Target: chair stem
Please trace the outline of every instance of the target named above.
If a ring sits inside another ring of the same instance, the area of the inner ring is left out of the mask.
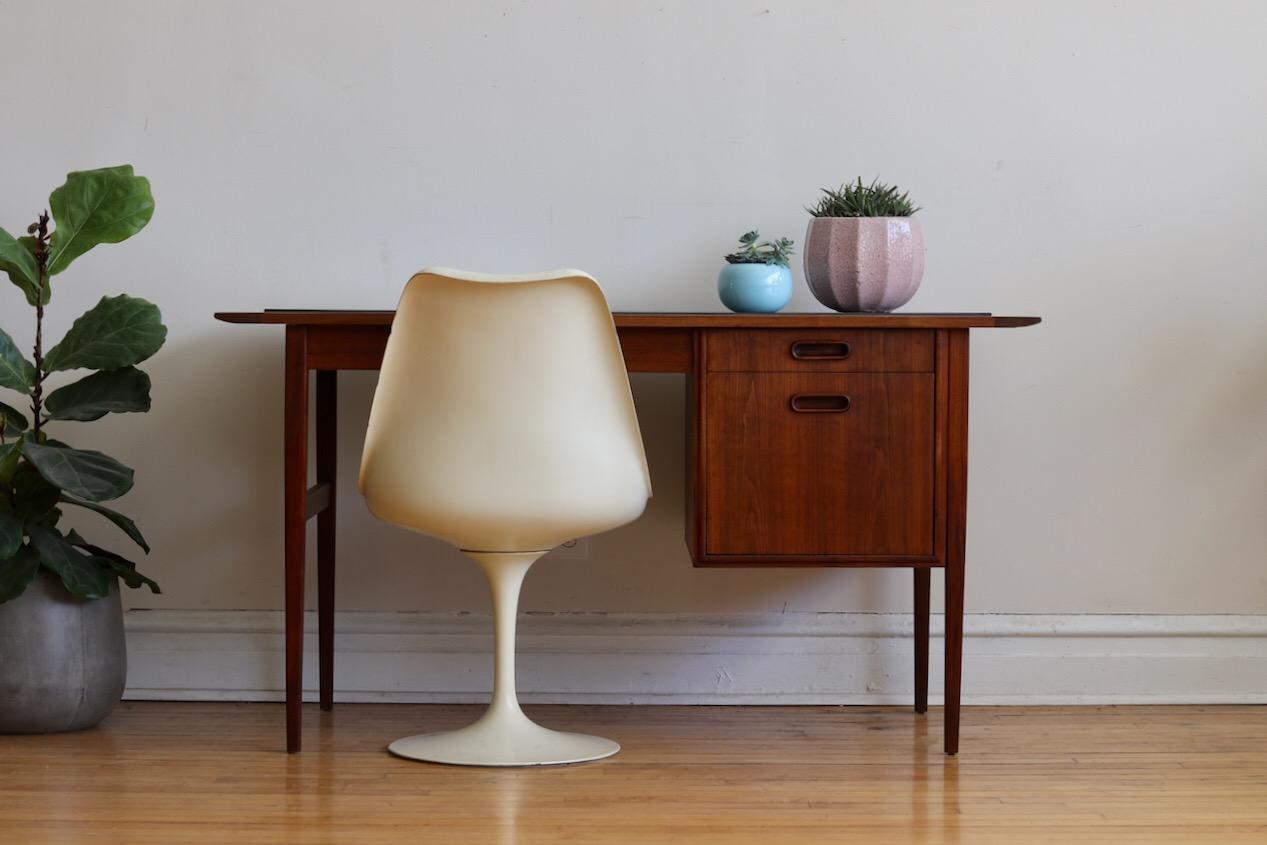
[[[546,553],[542,551],[515,553],[474,552],[463,550],[485,573],[492,596],[495,631],[495,669],[493,699],[486,711],[473,723],[457,730],[404,737],[388,745],[392,754],[411,759],[465,765],[506,766],[549,765],[602,759],[619,751],[619,744],[604,738],[547,729],[535,723],[521,710],[517,699],[515,677],[515,638],[518,601],[523,579],[531,565]]]
[[[484,572],[491,592],[494,621],[495,647],[495,666],[493,695],[489,710],[489,717],[509,711],[515,713],[521,712],[517,698],[515,672],[515,644],[518,601],[524,577],[533,563],[546,553],[539,551],[520,553],[467,552],[466,553]]]

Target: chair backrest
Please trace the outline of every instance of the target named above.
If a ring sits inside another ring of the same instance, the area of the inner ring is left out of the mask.
[[[467,550],[525,551],[551,548],[566,540],[614,528],[639,516],[651,492],[647,467],[625,367],[611,313],[596,280],[579,271],[567,270],[527,276],[491,276],[431,267],[415,275],[404,289],[391,329],[370,416],[358,484],[371,511],[383,520],[443,539]]]

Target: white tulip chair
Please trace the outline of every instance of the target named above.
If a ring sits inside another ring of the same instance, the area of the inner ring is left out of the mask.
[[[640,516],[652,491],[627,375],[611,313],[596,281],[585,273],[571,270],[523,276],[495,276],[434,268],[415,274],[404,290],[392,326],[371,411],[358,484],[371,511],[382,520],[453,543],[484,571],[491,591],[495,630],[495,674],[491,704],[479,720],[459,730],[407,737],[391,743],[388,750],[402,757],[442,763],[490,766],[546,765],[596,760],[618,752],[619,744],[603,738],[551,730],[533,723],[519,708],[515,682],[515,625],[520,586],[531,564],[563,542],[624,525]]]

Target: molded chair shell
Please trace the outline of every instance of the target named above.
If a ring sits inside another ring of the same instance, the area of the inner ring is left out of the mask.
[[[386,521],[443,539],[461,548],[491,551],[547,550],[574,537],[597,533],[632,521],[641,513],[650,494],[649,477],[626,372],[612,317],[595,279],[574,269],[528,276],[489,276],[432,268],[414,275],[403,292],[392,326],[373,403],[358,484],[372,512]]]
[[[498,766],[544,765],[600,759],[620,750],[612,740],[542,728],[521,712],[515,692],[514,655],[515,620],[521,583],[532,563],[563,541],[617,527],[639,517],[652,490],[624,362],[611,313],[595,279],[574,269],[528,276],[493,276],[430,268],[414,276],[406,286],[394,319],[369,420],[358,485],[372,513],[387,521],[458,545],[483,570],[492,591],[496,644],[493,700],[483,717],[465,729],[402,738],[388,747],[397,756],[443,763]]]

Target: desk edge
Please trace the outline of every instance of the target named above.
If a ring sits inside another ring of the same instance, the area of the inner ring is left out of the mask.
[[[921,328],[929,329],[1014,328],[1039,324],[1042,318],[1031,316],[998,316],[990,314],[846,314],[834,312],[795,314],[662,313],[616,312],[614,317],[617,327],[678,329],[687,328]],[[225,323],[320,326],[390,326],[394,311],[296,311],[215,312],[214,318]]]

